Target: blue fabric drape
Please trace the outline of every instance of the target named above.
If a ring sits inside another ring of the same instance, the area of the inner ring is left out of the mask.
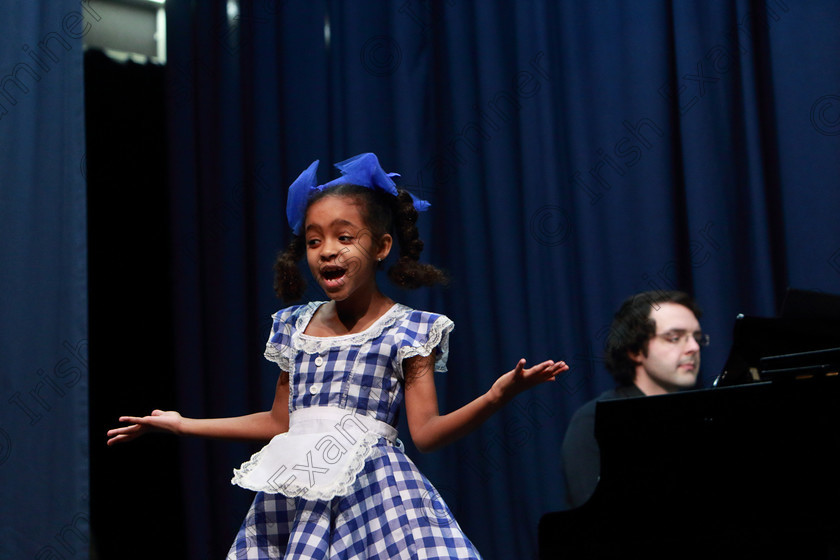
[[[167,3],[177,340],[181,411],[194,417],[240,414],[270,406],[277,371],[260,357],[270,314],[283,304],[273,299],[271,263],[290,235],[284,218],[285,188],[313,159],[321,159],[322,180],[330,179],[328,164],[365,151],[376,151],[386,170],[402,172],[402,184],[433,204],[420,223],[428,260],[451,271],[451,286],[406,293],[381,285],[400,302],[448,314],[456,322],[449,371],[438,380],[442,411],[451,410],[482,393],[518,360],[566,359],[574,369],[555,383],[524,394],[474,434],[434,455],[412,455],[446,498],[463,528],[487,558],[527,558],[535,555],[537,519],[564,503],[558,465],[563,432],[574,409],[612,385],[601,363],[602,348],[613,312],[627,295],[642,290],[680,288],[694,293],[705,311],[702,323],[714,343],[705,353],[701,384],[708,385],[724,364],[735,314],[773,315],[786,285],[836,293],[840,284],[840,241],[838,177],[840,10],[839,2],[540,2],[241,2],[237,13],[221,0],[199,3]],[[182,460],[192,558],[223,554],[251,498],[228,484],[231,469],[250,453],[246,446],[192,441],[185,446]]]
[[[82,70],[82,38],[97,21],[83,22],[83,12],[91,7],[69,0],[3,4],[4,30],[0,39],[0,322],[0,524],[0,557],[7,559],[42,558],[87,559],[90,537],[88,462],[87,373],[88,369],[85,172]]]

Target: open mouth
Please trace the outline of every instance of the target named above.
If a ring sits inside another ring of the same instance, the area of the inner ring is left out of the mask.
[[[346,274],[346,269],[339,267],[326,267],[321,270],[321,275],[327,287],[337,287],[343,285],[343,279]]]

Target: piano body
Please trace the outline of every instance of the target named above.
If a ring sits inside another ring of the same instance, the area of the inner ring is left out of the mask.
[[[738,317],[735,324],[732,348],[725,368],[713,388],[666,395],[599,402],[596,409],[596,435],[601,451],[601,475],[593,496],[580,508],[544,514],[539,523],[540,560],[587,558],[840,558],[840,319],[791,313],[779,318]]]

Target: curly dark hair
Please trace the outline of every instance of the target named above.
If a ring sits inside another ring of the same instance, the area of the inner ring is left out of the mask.
[[[399,248],[399,259],[388,271],[389,280],[401,288],[412,289],[447,282],[446,273],[432,265],[418,262],[424,246],[416,225],[418,214],[412,196],[406,191],[399,188],[397,197],[379,190],[351,184],[340,184],[315,193],[307,202],[307,210],[316,201],[327,196],[351,197],[360,205],[362,216],[374,240],[379,240],[387,233],[394,237]],[[285,251],[279,254],[274,265],[275,275],[274,287],[276,295],[287,303],[302,299],[306,284],[298,266],[299,261],[305,256],[306,250],[304,235],[294,235]]]
[[[690,309],[699,320],[703,313],[690,295],[680,291],[649,291],[633,295],[625,300],[614,317],[605,345],[605,366],[619,385],[631,385],[634,381],[636,364],[628,355],[642,352],[646,357],[650,338],[654,336],[656,329],[655,321],[650,318],[651,310],[657,308],[660,303],[676,303]]]

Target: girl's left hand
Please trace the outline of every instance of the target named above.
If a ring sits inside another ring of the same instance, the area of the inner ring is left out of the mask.
[[[490,389],[491,396],[496,400],[503,403],[508,401],[521,392],[546,381],[554,381],[557,375],[568,370],[569,366],[563,361],[556,362],[549,360],[527,369],[525,369],[526,360],[524,358],[519,360],[514,369],[499,377]]]

